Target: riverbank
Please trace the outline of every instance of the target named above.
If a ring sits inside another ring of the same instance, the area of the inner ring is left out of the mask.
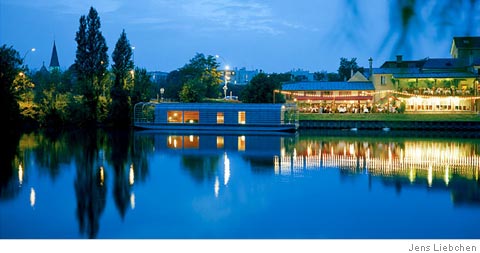
[[[357,130],[361,129],[372,130],[421,130],[444,131],[471,131],[480,130],[480,116],[476,114],[391,114],[302,114],[299,116],[300,124],[300,129],[350,129]]]

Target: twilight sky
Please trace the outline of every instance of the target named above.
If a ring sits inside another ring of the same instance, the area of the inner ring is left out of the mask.
[[[101,21],[101,30],[107,41],[110,59],[116,42],[124,28],[134,51],[135,64],[150,71],[155,70],[169,72],[184,66],[197,52],[207,55],[220,55],[220,64],[251,69],[261,69],[268,73],[282,73],[299,68],[313,72],[324,70],[336,73],[341,57],[356,58],[360,66],[368,67],[368,58],[372,57],[374,67],[378,67],[385,61],[394,59],[396,54],[403,54],[405,59],[415,60],[427,57],[435,58],[449,57],[452,36],[480,35],[480,25],[468,29],[463,29],[468,7],[460,9],[450,23],[440,23],[432,18],[433,7],[428,5],[418,10],[415,23],[410,31],[416,35],[407,37],[410,47],[395,48],[394,43],[400,34],[391,7],[393,1],[375,0],[364,1],[348,0],[327,1],[299,0],[139,0],[132,1],[104,0],[0,0],[0,45],[13,46],[25,60],[31,69],[40,68],[43,62],[48,66],[54,39],[56,43],[61,69],[67,69],[74,61],[76,47],[75,34],[78,29],[80,15],[87,15],[91,5],[98,11]],[[36,48],[36,52],[28,52],[32,48]],[[474,9],[479,10],[478,3]]]

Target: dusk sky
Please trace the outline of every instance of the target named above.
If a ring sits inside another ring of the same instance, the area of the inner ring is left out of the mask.
[[[396,54],[403,54],[405,59],[415,60],[427,57],[435,58],[448,57],[452,36],[464,36],[457,22],[449,29],[438,31],[438,22],[430,24],[424,8],[417,15],[426,25],[422,28],[414,27],[419,34],[410,42],[414,45],[410,51],[395,50],[392,43],[382,44],[389,38],[394,38],[398,33],[393,25],[389,2],[381,0],[358,1],[352,0],[326,1],[292,0],[144,0],[128,1],[112,0],[80,1],[64,0],[0,0],[0,45],[13,46],[25,60],[27,65],[34,70],[40,68],[43,62],[48,66],[54,39],[56,43],[61,68],[66,69],[74,62],[76,46],[75,35],[78,29],[80,15],[87,15],[91,5],[98,11],[101,21],[101,30],[107,41],[110,59],[116,42],[124,28],[131,45],[135,46],[134,55],[135,64],[148,70],[169,72],[184,66],[197,52],[207,55],[220,55],[219,62],[234,67],[245,67],[249,69],[260,69],[268,73],[281,73],[300,68],[312,72],[325,70],[329,72],[337,72],[341,57],[356,58],[358,65],[368,67],[368,58],[373,57],[374,68],[380,66],[384,61],[393,60]],[[469,35],[480,36],[480,26],[474,26]],[[359,14],[355,15],[351,4],[356,2]],[[461,13],[451,21],[463,22]],[[36,52],[27,52],[34,47]]]

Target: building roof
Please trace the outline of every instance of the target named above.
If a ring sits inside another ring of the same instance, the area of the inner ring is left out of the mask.
[[[306,90],[304,91],[313,90],[327,91],[350,90],[374,90],[374,86],[372,82],[369,81],[365,82],[326,82],[319,81],[315,82],[304,82],[286,83],[282,85],[282,90],[289,91],[295,91]]]
[[[477,76],[476,75],[470,72],[442,72],[438,73],[417,73],[407,74],[409,73],[403,74],[393,74],[394,79],[395,78],[445,78],[474,78]]]
[[[60,67],[57,53],[55,41],[54,42],[52,52],[51,59],[49,67],[51,68]]]
[[[359,71],[358,71],[347,81],[350,82],[368,82],[368,79]]]
[[[372,68],[373,74],[411,74],[420,73],[420,69],[418,68]]]
[[[422,68],[424,64],[426,61],[426,59],[421,59],[423,60],[411,61],[403,61],[403,60],[399,62],[400,61],[387,61],[382,64],[380,68]]]
[[[454,37],[453,40],[453,42],[456,48],[463,49],[480,48],[480,37]]]
[[[462,60],[455,58],[431,58],[433,59],[428,59],[423,66],[423,69],[440,69],[444,70],[453,69],[460,69],[465,68],[464,60],[463,62]]]

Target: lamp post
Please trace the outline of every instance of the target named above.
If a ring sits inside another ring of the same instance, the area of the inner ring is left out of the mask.
[[[226,101],[227,97],[227,93],[228,87],[227,85],[230,77],[230,70],[229,72],[230,67],[226,64],[226,62],[225,58],[217,54],[216,56],[215,54],[215,58],[221,58],[223,62],[224,66],[224,84],[223,88],[224,92],[224,98]]]
[[[227,99],[227,92],[228,88],[227,86],[229,79],[229,74],[230,74],[229,70],[229,66],[227,64],[225,67],[224,74],[224,78],[225,80],[223,89],[224,91],[224,99]]]
[[[162,103],[163,101],[164,88],[162,88],[164,87],[160,88],[161,100]]]
[[[26,56],[27,56],[29,52],[35,52],[36,50],[36,48],[32,48],[28,50],[27,50],[24,55],[22,59],[22,63],[25,63]],[[26,65],[27,67],[29,66],[27,65]]]

